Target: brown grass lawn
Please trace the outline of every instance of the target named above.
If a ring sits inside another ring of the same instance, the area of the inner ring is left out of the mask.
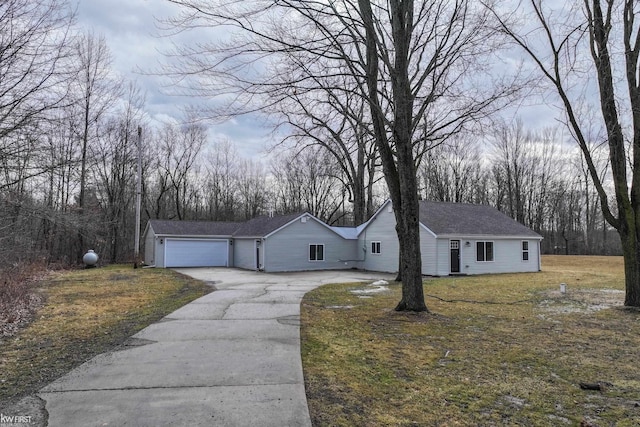
[[[388,291],[369,295],[355,294],[350,291],[368,289],[364,284],[344,284],[323,286],[305,296],[302,306],[302,353],[308,401],[315,426],[390,426],[394,425],[445,426],[571,426],[580,424],[594,426],[640,426],[640,312],[622,308],[624,289],[622,258],[616,257],[544,256],[541,273],[493,275],[427,279],[424,286],[430,313],[416,314],[397,313],[391,310],[400,299],[399,285],[391,283]],[[580,383],[598,384],[603,390],[582,390]],[[559,283],[566,283],[568,292],[564,295],[559,292]]]
[[[100,268],[53,273],[41,283],[39,293],[45,297],[47,303],[37,312],[33,322],[11,338],[0,338],[0,408],[9,401],[30,394],[92,357],[123,343],[126,339],[141,329],[196,298],[211,292],[212,288],[201,282],[165,269],[134,269],[130,266],[117,265]]]

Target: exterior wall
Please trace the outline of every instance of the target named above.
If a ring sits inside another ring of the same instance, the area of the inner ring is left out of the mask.
[[[164,260],[165,256],[164,249],[164,237],[156,237],[154,240],[154,244],[155,252],[154,254],[156,267],[164,268],[165,266]]]
[[[255,238],[244,238],[240,239],[236,238],[233,245],[233,263],[229,265],[236,267],[251,270],[256,270],[256,261]]]
[[[155,234],[152,227],[148,227],[144,240],[144,263],[147,265],[155,265]]]
[[[451,274],[450,240],[460,240],[460,274],[477,274],[523,272],[534,272],[539,271],[539,239],[508,238],[491,236],[485,238],[457,236],[436,237],[433,233],[421,225],[420,240],[422,259],[422,275],[447,276]],[[395,229],[395,217],[389,205],[384,207],[359,236],[358,245],[361,254],[364,247],[364,260],[358,263],[359,268],[372,271],[393,272],[398,272],[398,241]],[[494,261],[486,262],[476,262],[476,241],[492,241],[494,245]],[[522,261],[522,240],[529,241],[529,261]],[[381,251],[379,255],[371,253],[371,242],[380,241]],[[468,240],[469,246],[465,245]]]
[[[450,275],[451,268],[450,255],[450,239],[446,238],[438,238],[436,243],[437,261],[437,266],[435,274],[437,276],[446,276]],[[464,265],[465,248],[461,248],[461,270],[464,270]]]
[[[437,244],[438,242],[435,236],[421,225],[420,236],[420,244],[422,260],[422,275],[438,275],[438,263],[440,259],[437,249]]]
[[[397,235],[395,229],[396,222],[393,212],[389,210],[390,203],[378,213],[361,233],[358,240],[358,252],[359,258],[363,260],[358,263],[358,267],[362,269],[372,271],[389,272],[394,273],[398,271],[398,259],[399,247]],[[371,242],[380,242],[380,254],[371,254]]]
[[[535,239],[505,238],[490,237],[480,238],[474,236],[473,238],[460,238],[461,261],[460,266],[461,274],[478,274],[501,273],[524,272],[535,272],[539,271],[539,240]],[[476,243],[479,241],[489,241],[493,242],[494,250],[494,261],[478,262],[476,255]],[[522,261],[522,241],[525,240],[529,242],[529,261]],[[448,245],[449,239],[446,240],[447,245],[442,245],[441,252],[449,259]],[[447,269],[449,269],[449,263],[447,260]],[[465,244],[469,241],[469,247]]]
[[[307,217],[306,222],[302,222],[300,218],[266,238],[264,242],[264,270],[268,272],[340,269],[356,267],[355,257],[357,241],[344,239],[312,218]],[[309,261],[309,244],[324,244],[324,261]]]

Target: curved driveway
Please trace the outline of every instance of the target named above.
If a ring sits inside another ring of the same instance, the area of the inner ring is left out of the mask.
[[[48,426],[310,426],[300,354],[299,315],[302,295],[322,284],[383,279],[390,279],[390,275],[357,271],[332,271],[271,274],[225,268],[196,268],[177,270],[195,278],[213,283],[217,290],[181,308],[135,335],[122,350],[99,355],[43,389],[38,395],[44,400],[49,416]]]

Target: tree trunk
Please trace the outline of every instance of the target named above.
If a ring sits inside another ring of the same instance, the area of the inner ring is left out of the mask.
[[[402,298],[395,310],[400,311],[427,311],[423,291],[420,242],[418,186],[414,155],[414,149],[412,137],[413,119],[413,98],[409,73],[409,56],[413,22],[413,1],[407,0],[390,1],[392,33],[396,49],[394,67],[390,69],[395,110],[394,115],[393,137],[396,147],[400,200],[395,202],[397,224],[396,228],[399,241],[402,279]]]
[[[395,309],[397,311],[428,311],[424,299],[423,283],[422,283],[420,242],[419,225],[419,218],[418,214],[419,210],[417,195],[413,201],[407,200],[403,200],[403,205],[400,213],[396,213],[396,218],[397,222],[396,229],[400,244],[399,265],[399,277],[402,281],[402,297]]]
[[[375,138],[396,219],[396,229],[399,242],[399,276],[402,280],[402,298],[395,310],[400,311],[427,311],[423,291],[419,234],[419,213],[417,175],[415,165],[412,136],[413,112],[413,99],[409,77],[409,49],[413,27],[413,0],[395,0],[389,2],[394,42],[396,48],[393,67],[389,69],[394,103],[392,136],[395,147],[395,154],[386,131],[384,112],[378,95],[379,63],[379,56],[376,33],[370,0],[358,0],[366,32],[366,79],[370,109]]]
[[[635,226],[628,227],[628,221],[623,220],[620,227],[617,230],[621,239],[624,260],[625,278],[625,301],[623,305],[633,307],[640,307],[640,244],[634,232]]]

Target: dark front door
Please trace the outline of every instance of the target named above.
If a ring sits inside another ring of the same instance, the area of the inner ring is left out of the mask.
[[[256,270],[260,270],[261,269],[260,260],[260,246],[261,242],[258,240],[257,239],[255,243],[256,253]]]
[[[450,257],[451,273],[460,273],[460,240],[450,240]]]

